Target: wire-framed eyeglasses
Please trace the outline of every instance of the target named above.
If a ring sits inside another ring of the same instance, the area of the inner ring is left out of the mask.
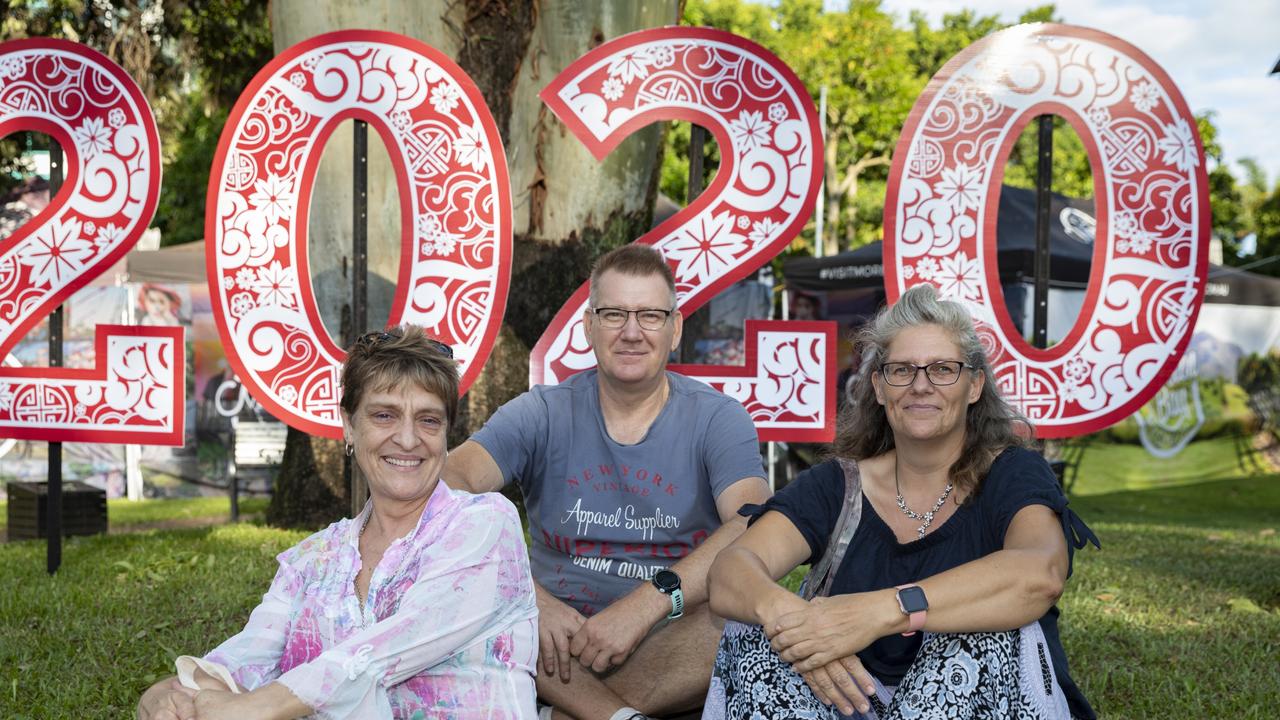
[[[651,308],[632,310],[628,310],[620,308],[603,307],[591,309],[601,326],[607,329],[619,329],[625,326],[630,316],[635,314],[638,325],[643,329],[651,331],[661,330],[675,310]]]
[[[371,348],[392,339],[398,339],[404,336],[398,332],[372,331],[362,335],[356,340],[356,344]],[[452,346],[431,338],[425,338],[428,345],[446,357],[452,359],[454,355]]]
[[[888,362],[881,365],[881,373],[886,383],[892,386],[908,386],[914,383],[919,371],[923,370],[930,383],[936,386],[948,386],[956,383],[963,369],[972,367],[960,361],[940,360],[923,366],[907,362]]]

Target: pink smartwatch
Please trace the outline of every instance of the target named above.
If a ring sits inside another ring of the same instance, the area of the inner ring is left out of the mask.
[[[909,626],[908,631],[902,633],[903,636],[912,636],[924,626],[929,605],[925,594],[922,588],[914,584],[897,585],[897,600],[902,613],[909,617]]]

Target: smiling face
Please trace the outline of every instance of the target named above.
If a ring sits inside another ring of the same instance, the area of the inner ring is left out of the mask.
[[[984,375],[968,369],[962,370],[956,384],[941,386],[933,385],[921,370],[910,385],[899,387],[888,385],[877,367],[872,377],[876,398],[885,409],[887,419],[897,441],[938,439],[950,442],[963,443],[968,406],[979,399],[985,380]],[[905,362],[923,366],[941,360],[965,360],[964,355],[947,330],[937,325],[923,325],[902,330],[889,345],[885,362]]]
[[[411,384],[364,394],[354,413],[342,412],[344,436],[354,447],[354,460],[368,480],[370,493],[375,501],[412,502],[428,497],[440,475],[447,452],[447,426],[445,405],[437,395]]]
[[[661,329],[652,331],[641,328],[634,313],[630,314],[622,329],[603,328],[589,308],[584,314],[585,333],[595,353],[600,376],[603,381],[624,384],[641,384],[652,381],[664,371],[669,355],[678,345],[682,329],[682,316],[675,311]],[[610,270],[601,275],[595,287],[595,307],[628,310],[653,309],[672,310],[671,291],[662,277],[655,274],[638,276],[626,275]]]

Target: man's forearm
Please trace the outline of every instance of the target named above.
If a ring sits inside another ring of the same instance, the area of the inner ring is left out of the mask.
[[[720,527],[688,555],[669,568],[680,576],[685,608],[689,608],[706,602],[709,596],[707,578],[708,572],[717,555],[747,528],[747,520],[739,517],[731,520]],[[656,624],[668,615],[671,609],[670,601],[650,583],[646,582],[633,589],[627,597],[639,601],[643,599],[643,605],[653,608],[652,622]]]

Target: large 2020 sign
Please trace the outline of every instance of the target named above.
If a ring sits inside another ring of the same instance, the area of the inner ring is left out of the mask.
[[[935,78],[913,111],[895,159],[886,211],[886,274],[891,298],[913,283],[932,282],[973,309],[997,368],[997,383],[1052,436],[1078,434],[1118,420],[1155,392],[1185,346],[1203,286],[1206,191],[1198,138],[1177,90],[1150,60],[1116,38],[1064,26],[1043,26],[1036,30],[1014,29],[994,56],[991,37],[966,50]],[[276,415],[301,430],[337,438],[340,350],[322,328],[307,268],[306,217],[320,149],[339,121],[365,119],[380,133],[396,168],[404,216],[400,276],[390,321],[416,323],[455,347],[465,392],[490,354],[505,307],[511,259],[511,202],[505,160],[496,127],[477,89],[452,61],[420,42],[387,32],[347,31],[318,36],[287,50],[259,73],[228,119],[211,174],[206,228],[210,292],[229,359],[253,396]],[[722,149],[722,165],[712,186],[696,202],[638,241],[655,245],[673,266],[681,310],[690,312],[776,255],[800,232],[819,190],[822,149],[813,103],[791,70],[764,49],[731,34],[700,28],[667,28],[630,34],[594,49],[555,77],[541,96],[597,158],[647,122],[684,118],[710,128]],[[158,143],[145,101],[114,64],[81,46],[45,40],[0,45],[0,130],[41,129],[71,148],[70,193],[0,247],[0,353],[10,348],[36,321],[131,247],[154,209],[158,185]],[[1033,113],[1065,114],[1086,136],[1099,185],[1101,251],[1086,308],[1095,308],[1058,350],[1036,353],[1014,336],[984,271],[994,252],[994,188],[1014,130]],[[0,377],[0,421],[10,435],[35,439],[158,442],[181,441],[179,329],[100,328],[97,372],[36,380],[52,371],[7,370]],[[748,321],[745,367],[677,366],[742,401],[765,439],[828,441],[834,432],[834,323]],[[532,352],[531,382],[556,382],[594,363],[580,327],[586,286],[568,300]],[[69,398],[61,415],[44,411],[53,397]]]

